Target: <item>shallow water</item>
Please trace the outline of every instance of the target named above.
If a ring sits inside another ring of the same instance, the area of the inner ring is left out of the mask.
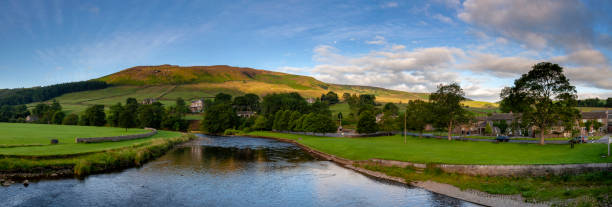
[[[473,204],[427,191],[423,189],[374,179],[341,167],[329,161],[319,161],[292,144],[264,139],[240,137],[214,137],[202,135],[202,139],[185,144],[140,168],[134,168],[116,173],[93,175],[82,180],[74,179],[48,180],[33,182],[27,187],[16,185],[0,188],[0,196],[1,206],[476,206]]]

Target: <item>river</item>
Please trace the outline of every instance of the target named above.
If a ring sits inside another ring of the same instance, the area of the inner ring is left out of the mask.
[[[141,167],[124,170],[120,172],[94,175],[81,179],[42,180],[31,182],[29,186],[15,185],[8,187],[0,187],[0,200],[3,206],[187,206],[475,206],[477,205],[410,186],[374,179],[348,169],[343,168],[331,162],[317,160],[293,144],[266,139],[239,137],[216,137],[200,135],[201,139],[183,144],[165,155]]]

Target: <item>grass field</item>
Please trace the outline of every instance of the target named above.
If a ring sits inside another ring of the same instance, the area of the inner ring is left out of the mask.
[[[145,133],[149,131],[142,129],[129,129],[126,133],[125,129],[108,127],[73,126],[59,125],[32,124],[0,123],[0,131],[3,131],[0,135],[0,155],[33,156],[65,155],[95,152],[102,151],[130,146],[145,144],[156,138],[163,138],[178,137],[182,134],[176,132],[162,131],[158,131],[158,134],[148,138],[138,139],[119,142],[109,142],[85,144],[81,143],[75,143],[75,137],[91,137],[114,136]],[[50,139],[59,139],[59,144],[55,145],[50,145]]]
[[[586,144],[576,145],[574,149],[570,149],[569,145],[546,145],[542,146],[535,144],[496,143],[482,142],[454,141],[409,137],[405,145],[402,136],[395,136],[364,138],[342,138],[322,137],[265,132],[252,132],[247,135],[292,139],[318,150],[352,160],[365,160],[373,158],[414,162],[419,163],[473,164],[559,164],[582,163],[603,163],[612,162],[612,157],[604,158],[600,156],[607,152],[607,146],[602,144]]]

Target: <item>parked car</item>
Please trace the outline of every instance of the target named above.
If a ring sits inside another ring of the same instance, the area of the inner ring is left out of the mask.
[[[501,135],[496,137],[496,141],[501,142],[508,142],[510,140],[508,136],[503,136]]]
[[[572,138],[569,142],[578,143],[586,143],[588,142],[588,138],[585,136],[580,136]]]

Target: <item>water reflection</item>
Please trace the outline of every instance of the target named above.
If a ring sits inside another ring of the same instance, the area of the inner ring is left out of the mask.
[[[472,204],[417,188],[372,179],[327,161],[318,161],[294,145],[271,140],[235,137],[203,137],[203,139],[185,145],[138,169],[132,169],[117,173],[90,176],[81,181],[73,179],[34,182],[27,188],[17,185],[6,188],[0,188],[0,200],[4,201],[3,206],[164,206],[471,206]]]

